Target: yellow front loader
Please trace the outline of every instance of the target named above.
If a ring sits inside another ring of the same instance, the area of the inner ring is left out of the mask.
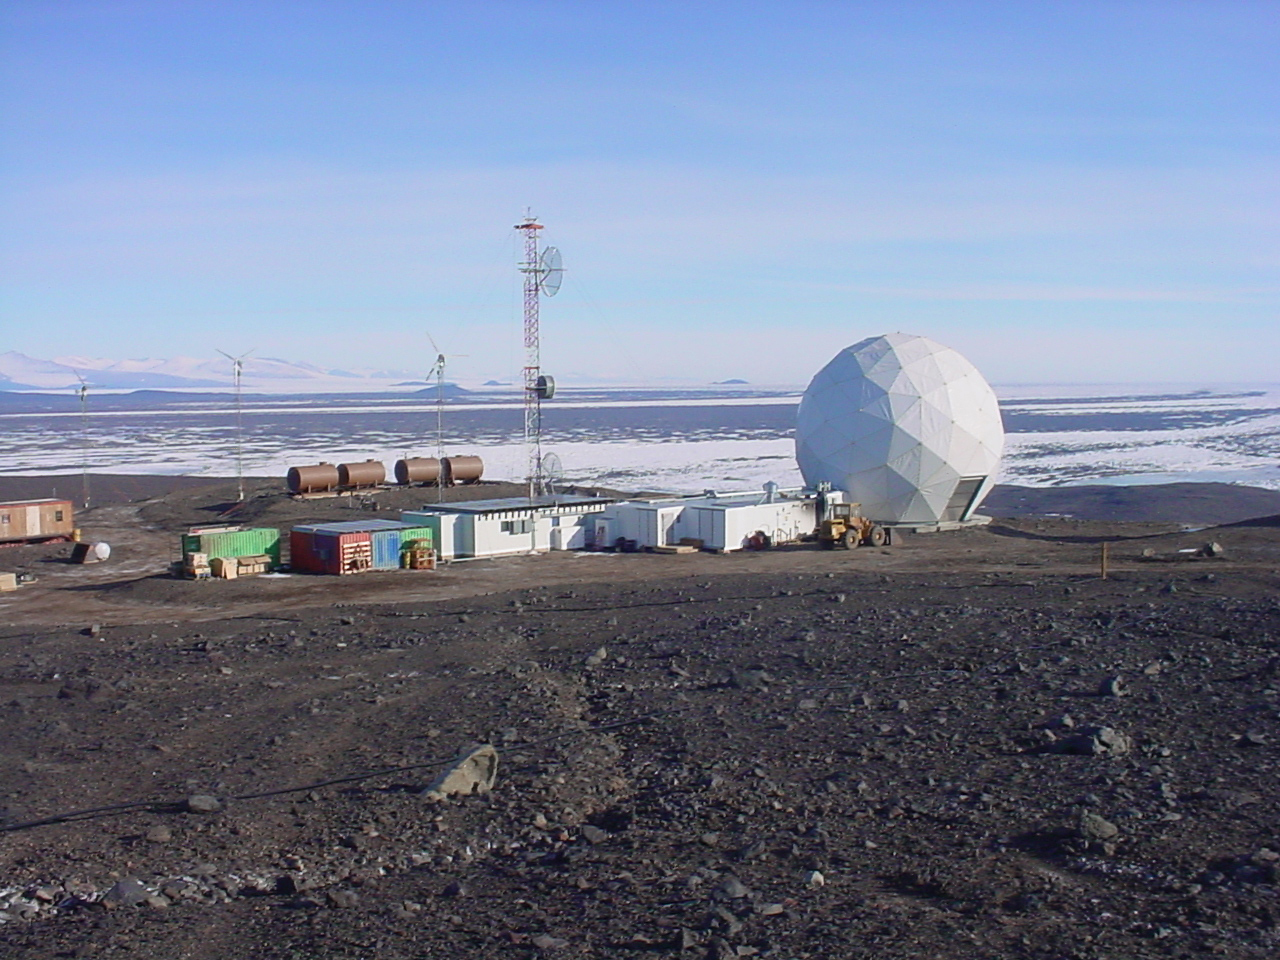
[[[825,549],[831,549],[838,546],[847,549],[853,549],[862,545],[882,546],[889,542],[889,534],[887,530],[861,515],[859,503],[837,503],[830,505],[828,516],[821,521],[817,534],[820,545]]]

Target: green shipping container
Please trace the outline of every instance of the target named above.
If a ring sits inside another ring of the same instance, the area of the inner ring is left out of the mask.
[[[280,565],[280,531],[276,528],[242,528],[227,530],[192,533],[182,536],[183,558],[193,553],[205,553],[210,560],[222,557],[227,558],[265,554],[271,557],[272,567]]]
[[[408,545],[415,541],[426,541],[430,547],[434,548],[434,536],[430,527],[413,527],[404,529],[401,533],[401,565],[404,566],[404,552],[408,549]]]

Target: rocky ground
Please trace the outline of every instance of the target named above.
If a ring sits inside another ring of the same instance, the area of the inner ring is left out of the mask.
[[[0,629],[0,955],[25,958],[113,955],[168,958],[671,957],[1272,957],[1280,946],[1280,745],[1280,527],[1273,518],[1194,532],[1177,525],[1028,517],[961,533],[901,538],[894,549],[827,552],[801,547],[758,555],[513,558],[438,573],[199,584],[168,580],[141,555],[93,570],[22,559],[48,576],[4,601],[10,627]],[[203,501],[189,490],[166,504],[103,504],[103,529],[118,539],[136,524],[138,552]],[[481,742],[497,749],[498,773],[490,793],[440,798],[424,791],[462,749]],[[1217,559],[1163,561],[1211,539],[1224,548]],[[1098,578],[1099,542],[1111,545],[1112,573]]]

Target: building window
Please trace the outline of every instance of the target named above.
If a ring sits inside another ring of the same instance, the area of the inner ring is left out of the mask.
[[[506,534],[515,535],[528,534],[531,530],[531,522],[527,519],[511,520],[501,522],[501,531]]]
[[[55,522],[62,522],[64,519],[64,511],[60,510],[55,510]]]
[[[10,524],[10,514],[4,513],[0,515],[0,523],[6,524]]]

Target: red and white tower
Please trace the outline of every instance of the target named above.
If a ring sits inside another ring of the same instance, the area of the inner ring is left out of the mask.
[[[522,232],[524,240],[524,258],[518,266],[524,277],[524,333],[525,363],[523,369],[524,391],[524,434],[528,466],[529,495],[531,499],[543,491],[541,420],[541,401],[553,397],[555,388],[553,378],[542,374],[540,367],[539,300],[542,294],[552,296],[559,290],[563,272],[560,255],[555,247],[546,247],[539,252],[538,233],[543,227],[534,216],[527,215],[522,223],[516,225],[515,229]]]

